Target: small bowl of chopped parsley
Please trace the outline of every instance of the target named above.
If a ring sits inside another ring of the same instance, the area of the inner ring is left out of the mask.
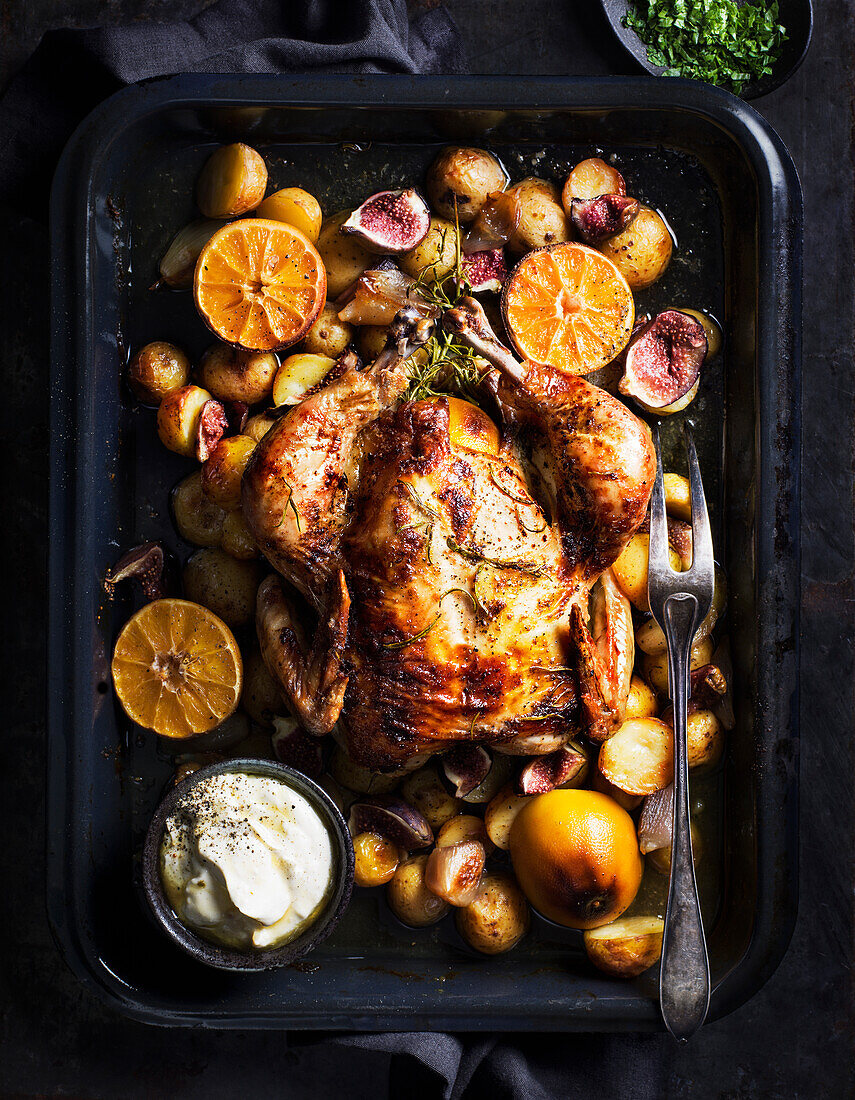
[[[798,68],[807,52],[812,32],[813,17],[811,0],[694,0],[601,0],[606,15],[621,44],[647,72],[659,76],[675,76],[704,81],[724,88],[748,100],[765,94],[782,85]]]

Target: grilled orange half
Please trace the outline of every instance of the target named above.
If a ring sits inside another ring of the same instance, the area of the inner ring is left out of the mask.
[[[136,723],[165,737],[183,739],[217,727],[236,710],[240,698],[243,674],[241,655],[233,634],[225,623],[205,607],[187,600],[168,598],[154,601],[144,606],[125,624],[117,639],[112,662],[112,674],[115,690],[128,716]]]
[[[503,312],[507,330],[519,354],[529,362],[553,367],[566,374],[578,375],[587,374],[606,365],[624,349],[631,335],[635,316],[633,296],[626,279],[609,259],[594,249],[576,242],[565,242],[529,253],[516,267],[506,284],[503,296]]]
[[[320,313],[326,298],[326,272],[319,253],[305,235],[295,228],[282,222],[256,218],[231,221],[212,236],[200,254],[194,274],[194,299],[199,312],[212,331],[224,342],[249,350],[271,351],[288,347],[302,338]]]

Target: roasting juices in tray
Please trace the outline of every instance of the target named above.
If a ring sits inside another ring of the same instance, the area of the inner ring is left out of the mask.
[[[649,614],[647,507],[656,465],[646,416],[663,418],[683,412],[703,388],[704,365],[720,351],[721,335],[714,318],[692,307],[643,313],[635,297],[666,276],[675,246],[663,214],[633,198],[615,162],[591,156],[562,179],[513,178],[493,152],[456,146],[439,151],[424,180],[367,195],[357,207],[328,212],[300,186],[271,190],[260,153],[240,143],[219,148],[202,168],[196,197],[203,220],[178,231],[160,263],[163,282],[184,289],[217,341],[194,365],[180,349],[156,340],[133,355],[127,380],[138,400],[157,408],[156,429],[165,447],[198,463],[172,494],[174,521],[183,538],[199,547],[183,567],[183,599],[170,598],[157,551],[142,547],[118,564],[113,581],[136,575],[150,600],[119,636],[113,667],[117,695],[134,722],[182,745],[178,783],[200,766],[247,754],[277,759],[318,782],[349,820],[358,888],[384,887],[392,914],[410,928],[430,926],[452,913],[463,944],[485,955],[509,951],[530,931],[530,907],[558,925],[581,930],[591,962],[611,974],[631,977],[657,962],[661,942],[663,893],[654,880],[669,873],[672,763],[665,638]],[[248,951],[262,951],[291,934],[336,873],[305,820],[290,843],[272,782],[244,777],[237,816],[224,812],[169,818],[160,868],[169,904],[183,922]],[[698,775],[717,766],[731,722],[727,644],[714,634],[725,602],[722,573],[713,608],[695,638],[688,756]],[[691,564],[688,481],[677,472],[665,474],[672,566]],[[302,905],[286,918],[282,904],[298,864],[311,864]],[[208,793],[211,806],[226,806],[232,781],[220,775]]]

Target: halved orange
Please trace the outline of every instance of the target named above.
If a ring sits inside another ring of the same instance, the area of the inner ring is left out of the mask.
[[[144,606],[125,624],[117,639],[112,662],[113,683],[122,706],[132,721],[165,737],[183,739],[215,728],[234,712],[240,699],[243,674],[241,654],[233,635],[225,623],[205,607],[187,600],[169,598],[154,601]]]
[[[302,338],[320,313],[326,298],[326,272],[319,253],[305,235],[292,226],[272,220],[250,218],[230,222],[215,233],[199,255],[194,276],[194,296],[197,309],[210,328],[224,342],[251,350],[269,351],[288,347]]]
[[[613,262],[594,249],[576,242],[565,242],[529,253],[517,266],[506,283],[502,303],[507,330],[519,354],[532,363],[551,366],[566,374],[586,374],[606,365],[620,353],[629,341],[634,321],[634,300],[628,283]]]

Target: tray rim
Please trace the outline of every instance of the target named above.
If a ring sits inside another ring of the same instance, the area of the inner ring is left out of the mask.
[[[760,275],[757,342],[763,359],[764,337],[783,350],[790,370],[763,372],[775,398],[768,406],[791,415],[784,427],[760,407],[758,465],[762,487],[760,516],[772,522],[757,524],[757,575],[763,572],[766,591],[758,593],[758,617],[785,623],[791,649],[783,684],[775,669],[760,669],[758,695],[773,688],[788,701],[782,715],[794,753],[785,779],[772,794],[770,781],[757,783],[758,846],[768,845],[770,817],[784,818],[774,860],[759,852],[755,921],[747,950],[714,990],[710,1020],[729,1013],[755,993],[773,973],[787,948],[796,919],[798,888],[798,727],[799,509],[801,273],[801,189],[793,162],[777,133],[749,105],[726,92],[693,81],[638,77],[439,77],[322,75],[298,76],[185,74],[155,79],[122,89],[93,110],[70,138],[54,175],[50,209],[51,271],[51,431],[49,579],[49,650],[47,788],[47,906],[50,928],[62,955],[79,979],[103,1001],[128,1016],[148,1023],[216,1027],[489,1030],[627,1030],[660,1027],[656,1002],[634,995],[621,998],[632,1011],[616,1017],[611,1007],[621,999],[565,1006],[559,1021],[553,1012],[536,1016],[527,1008],[503,1014],[432,1011],[403,1018],[395,1007],[348,1015],[302,1011],[234,1014],[168,1011],[138,1001],[92,952],[92,943],[68,919],[64,899],[67,879],[70,744],[65,694],[78,664],[68,643],[74,618],[74,565],[63,552],[74,524],[73,487],[79,489],[80,458],[75,412],[84,395],[70,393],[65,365],[87,341],[88,316],[71,308],[77,287],[85,285],[87,271],[83,227],[90,213],[88,188],[79,188],[80,172],[89,181],[111,145],[127,128],[158,111],[204,104],[426,109],[463,105],[470,108],[681,111],[704,116],[738,140],[758,181],[758,248]],[[779,282],[792,306],[789,312],[777,309]],[[776,262],[763,286],[764,257],[774,252]],[[70,257],[77,279],[63,279]],[[777,529],[786,550],[774,547]]]

